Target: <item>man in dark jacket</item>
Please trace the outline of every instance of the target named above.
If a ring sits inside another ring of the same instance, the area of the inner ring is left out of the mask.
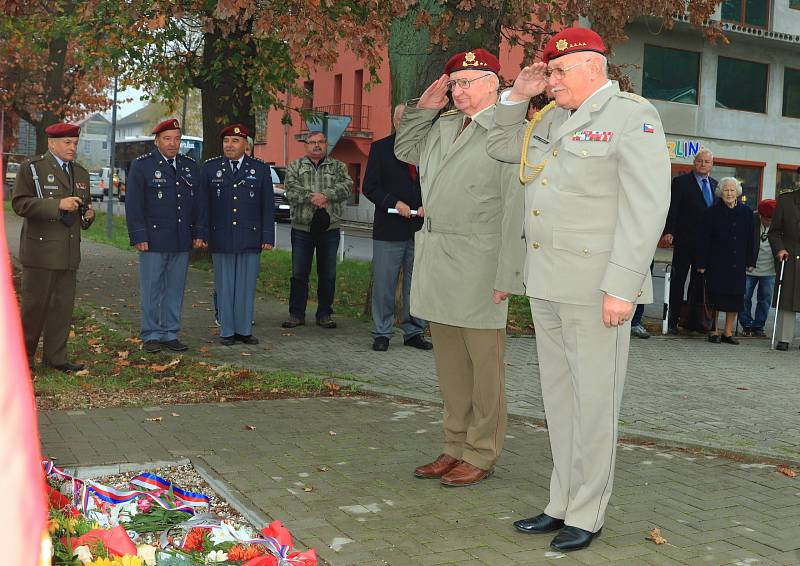
[[[200,180],[201,193],[198,204],[198,237],[208,243],[212,255],[221,345],[232,346],[238,341],[251,346],[260,343],[251,333],[253,317],[255,289],[260,265],[261,250],[272,250],[274,243],[274,199],[270,167],[261,161],[246,155],[248,131],[243,124],[233,124],[221,130],[224,156],[207,160],[201,169]]]
[[[776,268],[776,273],[780,274],[781,262],[785,262],[783,269],[783,276],[780,294],[780,303],[772,305],[778,309],[777,315],[777,337],[779,341],[776,350],[787,351],[793,339],[796,322],[796,313],[800,311],[800,189],[782,194],[777,198],[777,204],[769,234],[769,239],[773,252],[777,259]]]
[[[694,158],[693,171],[674,177],[671,186],[671,201],[664,232],[663,241],[673,246],[673,258],[669,302],[670,306],[668,324],[670,334],[676,334],[684,297],[684,289],[688,273],[694,272],[693,266],[697,263],[703,212],[713,204],[717,181],[709,176],[713,166],[713,155],[709,149],[701,149]],[[699,312],[690,312],[687,321],[680,321],[686,329],[703,331]]]
[[[401,266],[403,271],[401,328],[403,332],[405,345],[425,350],[432,350],[432,344],[421,336],[427,321],[411,316],[409,309],[409,300],[414,258],[414,234],[422,227],[423,212],[420,185],[416,166],[399,161],[394,154],[395,133],[373,143],[370,149],[363,185],[363,194],[375,204],[373,227],[373,279],[372,304],[374,351],[387,351],[394,324],[395,289]],[[405,106],[401,104],[394,109],[393,122],[395,129],[399,124]]]

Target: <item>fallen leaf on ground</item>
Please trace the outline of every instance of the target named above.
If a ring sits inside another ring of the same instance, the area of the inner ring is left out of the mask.
[[[282,333],[282,336],[292,336],[295,334],[291,333]]]
[[[314,490],[313,486],[304,486],[303,491],[306,492],[311,492]]]
[[[76,371],[74,375],[77,376],[86,376],[90,373],[88,369],[83,369],[83,370]]]
[[[180,363],[181,358],[177,358],[166,364],[162,365],[154,364],[149,366],[149,369],[156,372],[162,372],[169,368],[176,366]]]
[[[316,469],[321,472],[325,472],[330,471],[330,468],[326,466],[321,466]]]
[[[329,435],[332,436],[336,436],[337,434],[336,432],[331,430],[330,432],[329,430]]]
[[[203,346],[199,348],[199,351],[203,353],[208,352],[209,350],[207,346]]]
[[[180,415],[180,414],[173,412],[171,414],[172,417],[179,417]]]
[[[74,330],[70,330],[69,334],[69,338],[75,338],[76,336],[76,334]]]
[[[163,417],[158,416],[160,417],[156,417],[146,418],[143,420],[146,422],[161,422],[163,419]]]
[[[241,352],[240,355],[243,356],[250,356],[253,354],[246,352]]]
[[[787,466],[782,465],[777,467],[777,471],[782,474],[788,477],[793,478],[797,476],[797,472],[791,468]]]
[[[127,359],[129,356],[129,351],[118,351],[117,354],[120,359]]]
[[[662,535],[660,528],[652,528],[649,535],[646,539],[651,541],[658,545],[667,543],[667,539],[665,539]]]
[[[257,428],[253,425],[245,425],[244,429],[250,431],[254,430]]]
[[[739,386],[738,385],[737,390],[749,390],[749,387],[745,386]]]

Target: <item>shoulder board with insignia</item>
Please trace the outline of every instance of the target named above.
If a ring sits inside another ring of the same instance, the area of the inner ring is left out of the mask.
[[[145,159],[151,156],[151,153],[146,153],[136,158],[137,161]]]
[[[209,163],[213,161],[222,159],[222,156],[218,156],[214,157],[208,159],[203,163]]]
[[[29,159],[28,160],[29,163],[37,162],[43,160],[45,157],[45,155],[40,155],[38,156],[34,156]]]
[[[265,165],[269,165],[269,164],[259,158],[253,156],[249,156],[249,159],[253,159],[252,160]]]
[[[190,161],[195,162],[195,160],[191,157],[187,155],[183,154],[180,154],[183,158],[188,159]]]
[[[447,111],[440,114],[440,117],[453,116],[458,114],[461,112],[457,109],[454,109]]]
[[[645,98],[637,94],[623,91],[618,92],[618,96],[632,100],[641,103],[649,102]]]

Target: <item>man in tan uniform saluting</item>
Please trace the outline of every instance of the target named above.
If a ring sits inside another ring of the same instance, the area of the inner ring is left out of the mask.
[[[544,49],[542,62],[523,68],[511,90],[503,93],[487,143],[490,155],[506,162],[523,162],[518,174],[525,183],[526,293],[531,299],[543,395],[554,465],[551,477],[549,503],[541,515],[515,522],[516,529],[530,534],[560,530],[550,545],[559,552],[586,548],[602,528],[613,481],[619,410],[627,364],[631,316],[636,302],[653,302],[649,268],[669,206],[670,167],[661,120],[653,106],[640,96],[619,91],[618,85],[607,78],[604,44],[599,36],[587,28],[568,28],[553,36]],[[525,117],[529,99],[543,92],[549,84],[555,101],[541,110],[526,127]]]
[[[495,56],[480,48],[453,56],[446,65],[444,74],[430,85],[415,104],[412,100],[403,114],[395,142],[395,155],[402,161],[418,165],[425,224],[415,237],[416,250],[410,302],[412,315],[430,321],[439,384],[444,403],[444,451],[434,462],[417,468],[414,473],[420,478],[438,478],[447,487],[476,484],[490,475],[503,446],[506,423],[504,384],[504,355],[508,292],[521,293],[524,250],[521,219],[522,187],[516,177],[516,168],[491,159],[486,152],[486,138],[497,98],[499,63]],[[438,114],[447,105],[447,90],[451,91],[456,110]]]

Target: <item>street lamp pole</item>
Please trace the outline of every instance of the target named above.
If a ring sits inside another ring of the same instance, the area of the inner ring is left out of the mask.
[[[115,73],[113,96],[112,117],[109,146],[110,150],[108,190],[107,217],[107,225],[106,229],[108,238],[111,238],[113,233],[113,205],[114,183],[113,183],[115,168],[115,145],[116,131],[117,109],[118,83],[118,77]]]

